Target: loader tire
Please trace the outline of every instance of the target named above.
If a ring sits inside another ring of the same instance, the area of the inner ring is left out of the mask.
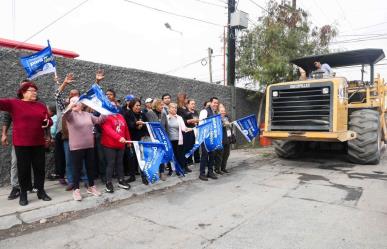
[[[349,130],[353,131],[357,133],[357,138],[352,140],[348,140],[348,158],[350,162],[358,164],[377,164],[380,162],[381,154],[381,146],[382,148],[381,139],[381,132],[379,112],[375,110],[363,109],[352,112],[349,119]]]
[[[273,144],[275,152],[279,157],[287,159],[292,159],[299,158],[301,155],[304,149],[304,144],[303,142],[295,141],[277,140],[273,140]]]

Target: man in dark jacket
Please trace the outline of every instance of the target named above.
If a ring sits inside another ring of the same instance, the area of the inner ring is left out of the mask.
[[[205,148],[204,144],[202,144],[201,149],[202,155],[201,153],[200,166],[200,172],[199,179],[203,180],[204,181],[208,181],[208,178],[215,179],[218,177],[214,174],[213,170],[214,162],[214,152],[207,152],[206,148]],[[218,111],[219,101],[217,97],[212,97],[210,100],[210,106],[200,111],[199,120],[203,120],[206,118],[216,115]],[[208,168],[207,175],[205,173],[206,168]]]

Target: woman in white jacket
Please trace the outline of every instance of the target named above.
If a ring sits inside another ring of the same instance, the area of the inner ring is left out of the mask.
[[[180,165],[185,171],[187,173],[192,171],[187,166],[185,162],[183,142],[183,132],[193,131],[191,128],[187,128],[182,117],[177,114],[177,103],[170,103],[168,107],[169,107],[169,112],[167,116],[167,132],[173,148],[173,151],[177,161]]]

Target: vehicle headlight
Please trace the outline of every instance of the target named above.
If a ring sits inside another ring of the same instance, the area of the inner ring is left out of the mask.
[[[323,94],[328,94],[329,92],[329,88],[323,88],[322,91]]]
[[[273,91],[272,94],[273,97],[278,97],[278,91]]]

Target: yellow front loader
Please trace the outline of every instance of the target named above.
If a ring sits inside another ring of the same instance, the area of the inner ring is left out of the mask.
[[[323,142],[338,142],[343,144],[349,160],[354,163],[363,164],[379,164],[382,148],[387,140],[386,118],[385,114],[387,106],[387,86],[380,75],[374,76],[374,65],[385,57],[383,50],[379,49],[363,49],[330,54],[306,57],[290,61],[296,65],[304,69],[308,76],[307,80],[273,84],[268,87],[266,93],[265,128],[262,136],[273,139],[274,148],[277,155],[284,158],[298,158],[310,143]],[[327,74],[313,68],[316,61],[329,64],[332,68],[358,65],[362,67],[369,66],[370,72],[370,79],[364,81],[364,70],[361,70],[362,74],[361,79],[354,81],[349,81],[344,77],[339,77],[334,74]]]

